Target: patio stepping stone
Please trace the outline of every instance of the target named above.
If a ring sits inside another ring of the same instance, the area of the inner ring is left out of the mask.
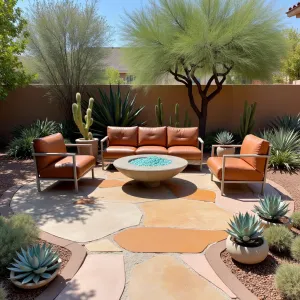
[[[88,255],[82,266],[77,273],[55,300],[70,300],[87,299],[91,300],[93,299],[97,300],[101,299],[106,300],[117,300],[121,297],[125,284],[125,276],[123,255],[109,254],[102,254],[98,255]]]
[[[120,252],[123,250],[117,246],[107,239],[103,239],[98,241],[97,241],[86,244],[85,246],[89,252]]]
[[[179,199],[177,200],[170,200],[166,201],[164,200],[140,204],[140,208],[144,211],[144,226],[149,227],[169,227],[184,228],[208,230],[225,230],[228,226],[228,222],[232,216],[232,214],[219,207],[213,203],[210,203],[199,201]]]
[[[123,186],[125,183],[124,181],[116,180],[104,180],[97,186],[101,188],[106,188],[119,187]]]
[[[163,256],[157,256],[135,266],[131,274],[128,289],[128,298],[131,300],[182,300],[211,299],[215,300],[228,299],[224,293],[216,288],[210,283],[185,266],[175,258],[170,256],[165,255]]]
[[[229,289],[217,275],[208,262],[204,254],[181,254],[181,259],[194,270],[203,277],[226,293],[230,298],[235,299],[237,298],[235,294]]]
[[[61,209],[56,209],[40,215],[34,215],[34,218],[41,229],[53,235],[69,240],[81,243],[86,243],[91,241],[98,240],[108,235],[125,228],[134,226],[139,224],[142,216],[141,212],[134,204],[126,203],[110,203],[98,201],[94,204],[84,205],[72,205],[66,206]]]
[[[142,227],[138,228],[130,228],[118,233],[114,236],[114,240],[123,248],[131,252],[158,253],[197,253],[201,252],[210,244],[225,239],[228,234],[224,231],[202,230],[179,229],[171,228],[145,228]]]

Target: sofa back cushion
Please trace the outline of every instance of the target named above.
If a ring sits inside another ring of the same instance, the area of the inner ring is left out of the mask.
[[[171,127],[167,127],[167,135],[168,147],[177,146],[193,146],[197,147],[198,145],[198,127],[180,128]]]
[[[107,129],[107,133],[110,147],[111,146],[128,146],[137,147],[138,139],[138,128],[137,126],[133,127],[120,127],[108,126]]]
[[[270,146],[269,142],[265,140],[251,134],[250,134],[245,137],[243,142],[242,145],[240,153],[243,154],[250,154],[267,155],[269,150],[269,146]],[[262,173],[264,172],[266,161],[268,159],[264,158],[247,157],[243,158],[241,158],[257,170]]]
[[[138,145],[141,146],[159,146],[166,147],[167,137],[167,131],[166,127],[139,127],[138,132]]]
[[[52,135],[41,138],[35,139],[33,142],[33,146],[35,153],[66,153],[67,151],[64,141],[64,139],[61,133],[57,133]],[[46,157],[41,156],[41,157],[37,156],[36,158],[38,170],[41,170],[51,164],[63,158],[63,156],[44,156]]]

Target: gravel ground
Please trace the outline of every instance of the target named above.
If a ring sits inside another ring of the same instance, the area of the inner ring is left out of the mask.
[[[6,291],[8,296],[7,296],[6,300],[33,300],[45,290],[47,286],[38,289],[32,290],[28,290],[20,289],[16,287],[11,283],[9,279],[6,279],[10,276],[8,271],[3,277],[0,277],[0,285],[2,284]],[[62,264],[59,273],[60,274],[62,270],[65,266],[69,260],[71,256],[71,251],[65,248],[52,244],[46,242],[47,245],[52,245],[52,249],[58,252],[60,257],[62,260]],[[41,244],[45,241],[41,240],[38,242]]]

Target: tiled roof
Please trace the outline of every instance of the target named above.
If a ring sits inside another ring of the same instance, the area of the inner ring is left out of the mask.
[[[298,3],[289,8],[289,12],[299,7],[300,7],[300,2],[298,2]]]
[[[108,52],[108,54],[104,62],[107,67],[113,67],[113,68],[118,70],[121,73],[128,73],[128,67],[123,63],[122,54],[122,48],[118,47],[114,47],[110,48],[107,48]]]

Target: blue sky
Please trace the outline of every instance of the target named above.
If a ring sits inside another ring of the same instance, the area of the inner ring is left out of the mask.
[[[129,12],[133,10],[141,7],[146,4],[150,0],[99,0],[99,13],[104,16],[105,16],[109,24],[114,28],[115,32],[114,41],[112,46],[121,46],[121,42],[118,33],[118,29],[120,25],[121,17],[124,13],[125,10]],[[300,19],[292,18],[287,18],[285,13],[289,7],[297,3],[300,0],[273,0],[272,2],[274,6],[282,11],[282,16],[287,26],[296,28],[300,30]],[[30,0],[18,0],[18,6],[22,8],[22,9],[26,9],[29,4]]]

